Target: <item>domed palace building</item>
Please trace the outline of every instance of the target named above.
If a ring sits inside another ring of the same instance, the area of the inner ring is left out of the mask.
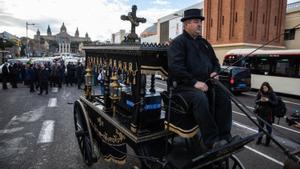
[[[38,29],[36,35],[34,35],[34,41],[39,42],[38,44],[43,44],[45,50],[43,50],[53,54],[58,53],[80,53],[80,46],[83,46],[83,44],[91,41],[90,37],[89,37],[87,32],[84,37],[80,37],[78,27],[77,29],[74,36],[72,36],[67,33],[67,29],[65,25],[63,23],[58,34],[54,35],[53,36],[49,24],[47,30],[47,35],[41,35],[39,30]]]

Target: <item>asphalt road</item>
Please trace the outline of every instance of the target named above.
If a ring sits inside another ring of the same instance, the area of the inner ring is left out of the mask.
[[[26,168],[39,169],[73,168],[79,169],[88,168],[115,169],[136,168],[140,165],[138,160],[132,157],[128,157],[128,162],[122,166],[107,162],[101,159],[91,167],[87,167],[83,162],[74,133],[73,106],[74,101],[84,92],[74,87],[64,87],[61,89],[51,88],[49,94],[40,96],[36,93],[29,93],[29,88],[21,85],[16,89],[0,90],[0,169],[21,169]],[[265,168],[277,169],[282,168],[285,157],[284,153],[273,143],[268,147],[261,145],[256,145],[254,142],[247,145],[243,151],[237,153],[238,158],[242,161],[246,168],[253,169],[267,169]],[[274,132],[275,138],[287,148],[292,150],[300,147],[300,145],[292,140],[300,141],[300,130],[286,125],[282,118],[279,124],[274,125]],[[247,119],[243,113],[233,106],[233,133],[245,136],[256,132],[257,128]],[[244,94],[237,96],[242,102],[252,110],[254,104],[255,92],[249,92]],[[300,109],[300,100],[289,98],[285,98],[289,113]],[[167,88],[163,81],[157,81],[156,85],[158,91]]]

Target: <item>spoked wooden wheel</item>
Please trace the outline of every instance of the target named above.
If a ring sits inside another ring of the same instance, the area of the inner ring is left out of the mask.
[[[228,157],[219,161],[214,162],[214,163],[207,166],[203,167],[203,169],[212,169],[210,168],[217,169],[245,169],[244,165],[241,162],[235,155],[232,155]]]
[[[75,131],[75,135],[77,138],[77,139],[82,156],[85,163],[89,166],[93,164],[93,163],[97,161],[96,157],[94,156],[93,149],[92,144],[93,146],[91,131],[87,120],[88,120],[85,113],[86,113],[84,108],[81,102],[77,100],[74,104],[74,115]]]
[[[234,155],[232,155],[228,158],[227,162],[227,166],[226,169],[245,169],[244,165],[243,165],[239,159]]]

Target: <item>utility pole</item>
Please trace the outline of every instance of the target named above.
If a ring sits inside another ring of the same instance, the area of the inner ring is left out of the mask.
[[[32,25],[32,26],[36,24],[34,23],[30,23],[26,22],[26,53],[27,57],[29,57],[28,48],[29,47],[28,44],[29,43],[28,36],[28,26]]]

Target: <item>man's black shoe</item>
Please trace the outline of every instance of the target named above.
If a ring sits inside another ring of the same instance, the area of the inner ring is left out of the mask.
[[[212,149],[214,149],[222,147],[227,144],[229,143],[224,139],[223,139],[221,140],[220,140],[216,142],[212,145]]]
[[[242,139],[243,138],[239,135],[235,135],[236,136],[229,138],[231,139],[226,140],[230,143],[235,143]]]

